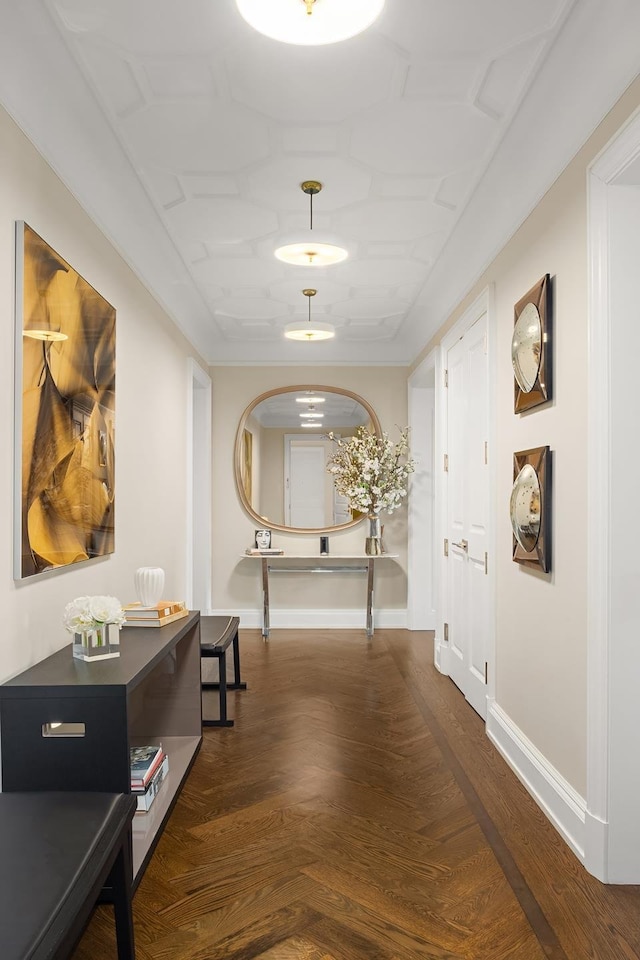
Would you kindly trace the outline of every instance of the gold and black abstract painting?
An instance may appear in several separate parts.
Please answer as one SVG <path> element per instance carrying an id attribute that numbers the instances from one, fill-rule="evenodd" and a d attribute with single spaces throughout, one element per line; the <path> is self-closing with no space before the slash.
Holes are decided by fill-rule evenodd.
<path id="1" fill-rule="evenodd" d="M 16 551 L 14 576 L 19 579 L 114 552 L 115 465 L 114 450 L 115 406 L 115 309 L 26 223 L 16 223 Z"/>

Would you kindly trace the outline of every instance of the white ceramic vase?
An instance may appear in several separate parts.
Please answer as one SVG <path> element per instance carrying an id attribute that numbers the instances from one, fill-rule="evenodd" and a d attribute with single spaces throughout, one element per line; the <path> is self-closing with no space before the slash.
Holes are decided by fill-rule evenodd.
<path id="1" fill-rule="evenodd" d="M 158 567 L 141 567 L 136 570 L 134 578 L 136 595 L 140 603 L 144 606 L 154 606 L 161 600 L 165 581 L 165 574 L 163 569 Z"/>

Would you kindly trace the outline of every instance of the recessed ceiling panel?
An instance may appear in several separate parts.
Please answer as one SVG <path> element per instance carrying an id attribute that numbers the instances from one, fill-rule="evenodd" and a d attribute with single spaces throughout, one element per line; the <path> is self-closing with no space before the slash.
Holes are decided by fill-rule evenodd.
<path id="1" fill-rule="evenodd" d="M 282 305 L 263 298 L 233 298 L 225 297 L 216 302 L 215 307 L 217 313 L 239 320 L 256 320 L 260 321 L 273 320 L 281 314 Z"/>
<path id="2" fill-rule="evenodd" d="M 492 61 L 485 75 L 477 96 L 477 103 L 484 108 L 491 110 L 497 115 L 502 116 L 508 113 L 517 101 L 530 74 L 532 68 L 544 45 L 540 38 L 519 45 L 504 55 Z"/>
<path id="3" fill-rule="evenodd" d="M 347 261 L 334 267 L 336 279 L 353 287 L 355 293 L 362 293 L 366 291 L 356 289 L 371 284 L 379 285 L 386 284 L 392 286 L 403 283 L 418 282 L 424 278 L 424 265 L 415 260 L 393 259 Z"/>
<path id="4" fill-rule="evenodd" d="M 200 57 L 190 57 L 185 56 L 178 58 L 162 58 L 146 59 L 143 68 L 151 94 L 158 99 L 186 97 L 203 97 L 212 96 L 214 92 L 213 78 L 207 59 Z"/>
<path id="5" fill-rule="evenodd" d="M 393 317 L 401 316 L 410 304 L 398 298 L 376 298 L 359 297 L 335 304 L 335 310 L 351 321 L 372 321 L 383 320 Z"/>
<path id="6" fill-rule="evenodd" d="M 438 56 L 444 51 L 458 55 L 465 55 L 497 50 L 528 37 L 549 30 L 564 5 L 564 0 L 493 0 L 479 3 L 475 0 L 451 0 L 445 3 L 440 0 L 396 0 L 387 4 L 379 23 L 379 30 L 410 53 L 425 53 Z"/>
<path id="7" fill-rule="evenodd" d="M 240 191 L 236 178 L 228 175 L 199 175 L 182 175 L 181 180 L 188 195 L 194 198 L 208 197 L 231 196 L 238 195 Z"/>
<path id="8" fill-rule="evenodd" d="M 225 288 L 243 286 L 256 285 L 265 286 L 276 282 L 283 277 L 284 268 L 275 258 L 271 261 L 261 261 L 254 258 L 226 258 L 221 257 L 200 262 L 192 265 L 191 270 L 196 280 L 211 283 L 215 283 Z"/>
<path id="9" fill-rule="evenodd" d="M 291 153 L 299 154 L 304 153 L 310 155 L 319 156 L 325 154 L 339 153 L 339 126 L 308 126 L 296 127 L 295 126 L 283 128 L 280 135 L 282 151 L 286 154 Z"/>
<path id="10" fill-rule="evenodd" d="M 240 242 L 244 240 L 259 238 L 275 231 L 278 225 L 276 214 L 267 208 L 243 201 L 238 201 L 227 198 L 204 198 L 185 201 L 170 208 L 166 213 L 169 224 L 178 237 L 192 237 L 211 242 Z"/>
<path id="11" fill-rule="evenodd" d="M 404 96 L 409 99 L 418 98 L 447 101 L 470 102 L 473 88 L 487 58 L 480 56 L 474 57 L 463 57 L 447 60 L 436 58 L 425 58 L 410 65 L 404 89 Z"/>
<path id="12" fill-rule="evenodd" d="M 56 0 L 52 0 L 52 5 L 69 28 L 82 35 L 94 34 L 106 38 L 109 42 L 133 54 L 141 55 L 165 53 L 191 54 L 220 49 L 236 39 L 242 33 L 243 27 L 233 5 L 219 0 L 188 0 L 187 4 L 165 0 Z"/>
<path id="13" fill-rule="evenodd" d="M 415 198 L 422 199 L 434 196 L 440 178 L 412 177 L 389 177 L 376 177 L 375 190 L 377 195 L 386 198 Z"/>
<path id="14" fill-rule="evenodd" d="M 121 116 L 144 106 L 144 96 L 131 65 L 125 57 L 98 41 L 88 40 L 83 46 L 83 52 L 86 59 L 87 66 L 96 85 L 103 93 L 105 102 L 113 116 Z"/>
<path id="15" fill-rule="evenodd" d="M 458 208 L 469 192 L 474 179 L 477 174 L 476 170 L 468 169 L 443 178 L 437 191 L 435 197 L 436 202 L 440 203 L 454 210 Z"/>
<path id="16" fill-rule="evenodd" d="M 415 240 L 425 233 L 449 227 L 452 219 L 450 211 L 426 201 L 390 200 L 388 201 L 374 201 L 352 208 L 337 215 L 336 220 L 337 229 L 366 238 L 370 241 L 406 241 Z"/>
<path id="17" fill-rule="evenodd" d="M 400 101 L 366 118 L 356 121 L 350 147 L 350 155 L 364 163 L 374 164 L 376 169 L 383 173 L 413 176 L 426 175 L 430 177 L 443 176 L 467 164 L 470 156 L 481 157 L 486 151 L 497 128 L 494 121 L 471 105 L 454 103 L 446 104 L 428 101 Z"/>
<path id="18" fill-rule="evenodd" d="M 245 58 L 238 56 L 237 48 L 230 50 L 225 58 L 230 94 L 234 100 L 288 126 L 299 123 L 304 125 L 335 124 L 387 101 L 402 77 L 402 61 L 392 46 L 383 42 L 372 32 L 359 39 L 358 45 L 364 56 L 354 70 L 354 48 L 349 42 L 326 47 L 298 47 L 275 43 L 250 43 L 251 70 L 247 70 Z M 283 57 L 288 69 L 282 70 Z"/>
<path id="19" fill-rule="evenodd" d="M 249 111 L 218 102 L 189 100 L 185 102 L 155 103 L 121 121 L 123 136 L 137 160 L 143 164 L 151 162 L 181 173 L 225 172 L 241 169 L 269 155 L 269 138 L 265 121 Z"/>

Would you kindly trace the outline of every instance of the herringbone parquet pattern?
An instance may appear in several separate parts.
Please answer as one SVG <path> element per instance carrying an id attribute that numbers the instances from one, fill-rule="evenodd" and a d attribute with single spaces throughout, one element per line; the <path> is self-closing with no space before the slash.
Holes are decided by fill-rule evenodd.
<path id="1" fill-rule="evenodd" d="M 630 960 L 640 957 L 640 888 L 608 888 L 588 876 L 493 749 L 479 720 L 453 685 L 434 670 L 429 634 L 379 630 L 371 641 L 360 631 L 275 631 L 266 645 L 256 630 L 241 632 L 243 672 L 250 689 L 232 695 L 235 729 L 205 729 L 203 748 L 134 899 L 137 960 L 406 960 L 423 957 L 432 960 Z M 111 910 L 105 906 L 97 910 L 72 960 L 114 960 L 116 955 Z"/>

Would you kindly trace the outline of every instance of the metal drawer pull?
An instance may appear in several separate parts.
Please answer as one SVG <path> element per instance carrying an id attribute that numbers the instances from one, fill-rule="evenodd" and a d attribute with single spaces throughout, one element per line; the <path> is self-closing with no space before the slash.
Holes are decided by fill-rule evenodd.
<path id="1" fill-rule="evenodd" d="M 50 721 L 42 724 L 42 735 L 44 738 L 75 737 L 85 737 L 86 733 L 85 722 L 74 722 Z"/>

